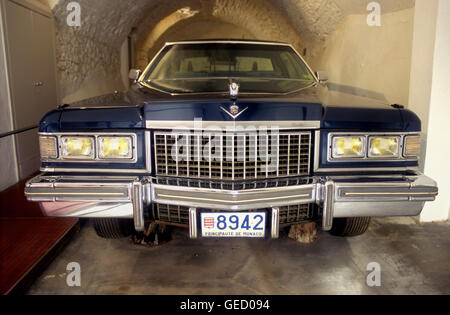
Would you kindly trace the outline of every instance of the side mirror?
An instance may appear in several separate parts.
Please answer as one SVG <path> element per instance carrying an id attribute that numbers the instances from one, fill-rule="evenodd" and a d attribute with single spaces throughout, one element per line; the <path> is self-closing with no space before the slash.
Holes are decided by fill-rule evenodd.
<path id="1" fill-rule="evenodd" d="M 329 78 L 328 77 L 328 73 L 325 71 L 317 71 L 315 74 L 319 81 L 319 83 L 323 84 L 327 82 Z"/>
<path id="2" fill-rule="evenodd" d="M 142 71 L 137 69 L 131 69 L 129 73 L 129 78 L 132 80 L 137 81 L 141 75 L 142 73 Z"/>

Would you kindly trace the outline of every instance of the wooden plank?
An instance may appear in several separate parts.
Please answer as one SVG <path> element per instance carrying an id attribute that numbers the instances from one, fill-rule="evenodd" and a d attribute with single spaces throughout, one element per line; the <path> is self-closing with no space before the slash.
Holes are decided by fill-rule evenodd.
<path id="1" fill-rule="evenodd" d="M 8 217 L 12 218 L 27 217 L 44 217 L 42 212 L 38 203 L 34 202 L 28 202 L 25 197 L 24 190 L 25 184 L 27 180 L 23 180 L 17 184 L 1 192 L 0 193 L 0 218 L 4 218 Z"/>
<path id="2" fill-rule="evenodd" d="M 7 294 L 13 291 L 21 282 L 30 281 L 28 275 L 37 276 L 35 273 L 45 265 L 49 264 L 55 253 L 53 249 L 57 248 L 68 234 L 74 229 L 78 221 L 77 219 L 34 218 L 0 218 L 0 294 Z"/>
<path id="3" fill-rule="evenodd" d="M 24 193 L 25 180 L 0 193 L 0 294 L 6 294 L 20 292 L 27 287 L 52 260 L 67 242 L 76 230 L 78 219 L 66 218 L 46 218 L 43 214 L 38 203 L 26 201 Z"/>

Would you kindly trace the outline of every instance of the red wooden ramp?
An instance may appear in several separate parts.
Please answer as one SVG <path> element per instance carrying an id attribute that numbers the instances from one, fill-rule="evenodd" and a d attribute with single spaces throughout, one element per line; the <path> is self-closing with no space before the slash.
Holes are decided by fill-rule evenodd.
<path id="1" fill-rule="evenodd" d="M 0 193 L 0 294 L 22 294 L 34 280 L 52 260 L 69 240 L 78 227 L 78 219 L 47 218 L 43 216 L 38 204 L 27 202 L 23 192 L 25 180 L 12 187 Z"/>

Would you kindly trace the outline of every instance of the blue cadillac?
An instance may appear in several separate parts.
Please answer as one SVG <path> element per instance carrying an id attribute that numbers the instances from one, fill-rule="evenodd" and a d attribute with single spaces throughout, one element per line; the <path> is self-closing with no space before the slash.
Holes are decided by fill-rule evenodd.
<path id="1" fill-rule="evenodd" d="M 96 232 L 102 237 L 114 238 L 137 234 L 149 235 L 161 227 L 174 225 L 188 228 L 191 238 L 224 237 L 277 238 L 281 228 L 315 221 L 322 229 L 341 236 L 359 235 L 367 230 L 371 217 L 394 216 L 415 216 L 421 213 L 425 202 L 434 200 L 438 192 L 435 182 L 419 172 L 418 161 L 421 151 L 421 122 L 415 114 L 402 106 L 386 104 L 372 99 L 333 90 L 328 87 L 323 73 L 314 73 L 292 46 L 283 43 L 235 40 L 205 40 L 167 43 L 144 71 L 132 70 L 129 77 L 136 81 L 122 103 L 80 108 L 64 106 L 48 113 L 41 121 L 39 129 L 42 173 L 28 182 L 24 191 L 29 201 L 39 202 L 44 213 L 52 217 L 94 218 Z"/>

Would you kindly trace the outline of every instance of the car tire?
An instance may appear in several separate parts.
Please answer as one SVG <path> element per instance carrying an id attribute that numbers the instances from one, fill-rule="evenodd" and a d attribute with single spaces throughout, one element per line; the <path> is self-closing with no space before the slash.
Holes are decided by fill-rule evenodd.
<path id="1" fill-rule="evenodd" d="M 99 218 L 94 220 L 94 228 L 98 236 L 102 238 L 111 239 L 118 239 L 128 237 L 134 232 L 133 220 L 126 219 L 110 218 Z"/>
<path id="2" fill-rule="evenodd" d="M 371 218 L 369 217 L 359 217 L 355 218 L 340 218 L 334 219 L 332 228 L 330 233 L 336 236 L 340 236 L 347 237 L 356 236 L 364 234 L 367 230 L 370 224 Z"/>

